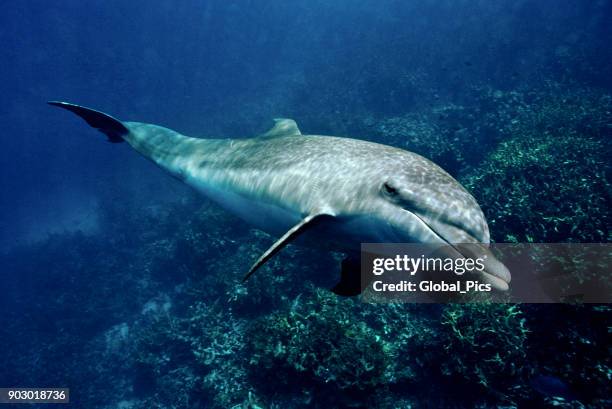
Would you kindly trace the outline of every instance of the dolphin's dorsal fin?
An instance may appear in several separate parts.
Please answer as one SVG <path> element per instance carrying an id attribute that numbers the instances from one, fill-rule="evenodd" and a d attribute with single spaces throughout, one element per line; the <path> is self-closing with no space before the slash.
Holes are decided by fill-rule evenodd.
<path id="1" fill-rule="evenodd" d="M 289 230 L 268 249 L 252 266 L 242 280 L 244 282 L 260 267 L 268 260 L 278 252 L 285 246 L 291 242 L 300 235 L 320 222 L 335 217 L 328 213 L 316 213 L 306 217 L 303 219 Z"/>
<path id="2" fill-rule="evenodd" d="M 260 136 L 266 138 L 287 136 L 296 135 L 302 135 L 295 121 L 291 119 L 283 118 L 274 118 L 275 125 L 265 133 Z"/>

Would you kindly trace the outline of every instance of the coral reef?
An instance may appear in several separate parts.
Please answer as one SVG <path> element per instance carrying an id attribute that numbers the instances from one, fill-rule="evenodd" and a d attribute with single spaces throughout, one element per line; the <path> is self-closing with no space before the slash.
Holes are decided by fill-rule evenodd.
<path id="1" fill-rule="evenodd" d="M 479 201 L 487 217 L 494 240 L 500 242 L 605 242 L 610 240 L 610 224 L 609 199 L 611 191 L 609 176 L 609 158 L 612 153 L 608 140 L 612 133 L 612 102 L 609 96 L 599 96 L 592 91 L 581 91 L 574 94 L 552 86 L 541 95 L 533 93 L 526 95 L 514 93 L 510 97 L 516 107 L 514 118 L 500 131 L 507 136 L 488 157 L 479 168 L 461 180 Z"/>
<path id="2" fill-rule="evenodd" d="M 275 384 L 283 384 L 297 376 L 322 385 L 330 383 L 341 390 L 350 389 L 371 389 L 385 383 L 384 372 L 387 364 L 382 342 L 364 322 L 354 322 L 349 312 L 338 301 L 318 295 L 312 302 L 297 305 L 288 312 L 277 312 L 264 317 L 251 327 L 248 338 L 252 348 L 250 363 L 257 375 L 264 370 L 272 375 L 266 379 L 267 383 L 273 377 Z"/>
<path id="3" fill-rule="evenodd" d="M 441 317 L 441 327 L 440 336 L 443 340 L 442 373 L 447 376 L 456 377 L 467 383 L 479 385 L 484 389 L 493 393 L 504 399 L 510 399 L 522 385 L 530 374 L 531 367 L 527 359 L 526 346 L 528 331 L 523 313 L 518 305 L 476 303 L 464 305 L 452 304 L 445 307 Z"/>

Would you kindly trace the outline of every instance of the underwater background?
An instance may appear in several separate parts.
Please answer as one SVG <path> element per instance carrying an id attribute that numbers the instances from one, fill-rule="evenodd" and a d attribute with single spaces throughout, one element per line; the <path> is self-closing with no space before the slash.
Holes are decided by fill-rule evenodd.
<path id="1" fill-rule="evenodd" d="M 124 145 L 111 145 L 77 118 L 45 105 L 46 100 L 65 100 L 105 111 L 119 118 L 159 124 L 195 137 L 249 137 L 265 131 L 276 116 L 294 118 L 304 133 L 345 136 L 384 143 L 420 153 L 446 169 L 473 194 L 485 212 L 494 242 L 610 242 L 610 169 L 612 125 L 612 0 L 523 0 L 316 0 L 266 1 L 22 0 L 5 4 L 0 15 L 1 148 L 0 153 L 0 387 L 70 387 L 72 408 L 358 408 L 526 407 L 607 408 L 612 406 L 611 309 L 608 305 L 401 304 L 377 305 L 339 297 L 313 283 L 337 274 L 337 255 L 293 246 L 282 251 L 245 285 L 239 284 L 243 273 L 274 240 L 208 202 Z"/>

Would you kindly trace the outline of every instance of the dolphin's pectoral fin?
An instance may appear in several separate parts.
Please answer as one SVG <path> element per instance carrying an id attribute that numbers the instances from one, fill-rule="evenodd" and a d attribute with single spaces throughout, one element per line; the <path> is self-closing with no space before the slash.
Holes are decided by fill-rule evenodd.
<path id="1" fill-rule="evenodd" d="M 109 142 L 116 143 L 123 142 L 123 135 L 127 134 L 130 131 L 124 126 L 122 122 L 105 113 L 78 105 L 65 102 L 53 101 L 49 101 L 48 104 L 62 108 L 72 112 L 83 119 L 92 127 L 97 129 L 106 135 L 107 135 Z"/>
<path id="2" fill-rule="evenodd" d="M 295 121 L 291 119 L 281 118 L 274 118 L 275 125 L 265 133 L 260 136 L 266 138 L 278 137 L 296 135 L 302 135 Z"/>
<path id="3" fill-rule="evenodd" d="M 268 260 L 278 252 L 285 246 L 294 240 L 299 236 L 314 226 L 327 219 L 333 218 L 333 215 L 325 213 L 315 213 L 317 214 L 309 215 L 288 231 L 278 240 L 254 263 L 241 282 L 244 282 L 260 267 Z"/>
<path id="4" fill-rule="evenodd" d="M 341 280 L 330 290 L 340 296 L 346 296 L 346 297 L 359 295 L 363 290 L 361 284 L 361 280 L 360 259 L 351 257 L 349 256 L 342 261 L 341 266 Z"/>

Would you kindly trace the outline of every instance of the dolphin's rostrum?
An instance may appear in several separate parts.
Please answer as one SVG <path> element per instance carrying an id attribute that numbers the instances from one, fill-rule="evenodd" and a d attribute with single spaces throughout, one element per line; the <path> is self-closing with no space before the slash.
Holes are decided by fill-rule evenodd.
<path id="1" fill-rule="evenodd" d="M 120 121 L 102 112 L 64 102 L 48 102 L 77 114 L 91 126 L 106 134 L 110 142 L 127 142 L 137 151 L 225 208 L 266 232 L 281 237 L 252 266 L 244 280 L 287 244 L 297 239 L 304 244 L 342 252 L 348 255 L 342 265 L 341 281 L 331 290 L 341 295 L 355 295 L 361 292 L 358 256 L 361 242 L 447 243 L 467 258 L 471 256 L 460 243 L 479 243 L 488 260 L 479 278 L 500 290 L 507 290 L 510 279 L 509 271 L 488 251 L 489 231 L 483 213 L 475 200 L 456 180 L 434 163 L 417 154 L 389 146 L 355 139 L 302 134 L 294 120 L 277 118 L 272 129 L 259 137 L 244 139 L 201 139 L 188 137 L 166 128 L 144 123 Z"/>

